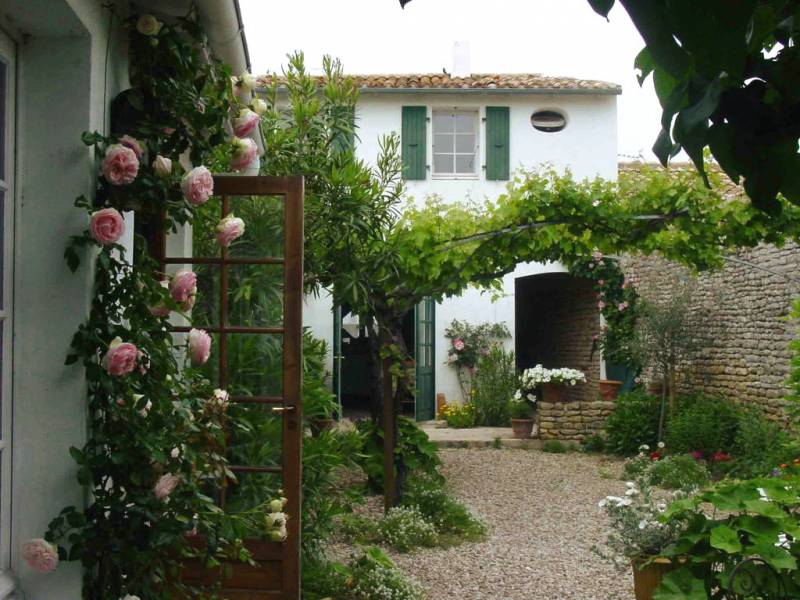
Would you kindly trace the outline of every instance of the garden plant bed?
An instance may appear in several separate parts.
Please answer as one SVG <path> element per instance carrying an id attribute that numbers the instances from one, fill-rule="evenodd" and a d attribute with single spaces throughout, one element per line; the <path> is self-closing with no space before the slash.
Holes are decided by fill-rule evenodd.
<path id="1" fill-rule="evenodd" d="M 440 421 L 430 421 L 419 424 L 429 437 L 430 441 L 442 448 L 490 448 L 498 445 L 503 448 L 541 449 L 541 441 L 535 438 L 536 432 L 535 427 L 532 439 L 513 439 L 511 427 L 479 427 L 460 429 L 442 427 Z"/>
<path id="2" fill-rule="evenodd" d="M 443 462 L 442 470 L 454 495 L 472 508 L 489 526 L 489 535 L 485 541 L 448 548 L 420 549 L 404 554 L 387 549 L 387 553 L 401 570 L 418 581 L 427 592 L 429 600 L 565 600 L 630 600 L 634 597 L 631 574 L 621 574 L 591 551 L 592 544 L 603 542 L 607 526 L 605 514 L 597 506 L 598 499 L 619 492 L 621 463 L 614 459 L 578 453 L 559 454 L 505 449 L 476 449 L 446 448 L 439 451 Z M 380 514 L 380 498 L 375 498 L 364 510 Z M 332 553 L 344 557 L 349 553 L 349 547 L 337 546 Z"/>

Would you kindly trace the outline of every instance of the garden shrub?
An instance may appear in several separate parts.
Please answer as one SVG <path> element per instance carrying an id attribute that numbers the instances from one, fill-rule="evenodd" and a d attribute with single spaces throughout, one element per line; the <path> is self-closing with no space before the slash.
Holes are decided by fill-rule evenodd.
<path id="1" fill-rule="evenodd" d="M 666 428 L 665 441 L 671 452 L 678 453 L 701 452 L 704 457 L 710 457 L 717 452 L 731 453 L 735 445 L 739 424 L 742 419 L 742 410 L 730 401 L 703 396 L 686 397 L 679 398 L 676 414 L 671 415 Z"/>
<path id="2" fill-rule="evenodd" d="M 569 451 L 569 447 L 560 440 L 548 440 L 543 443 L 542 450 L 548 453 L 566 453 Z"/>
<path id="3" fill-rule="evenodd" d="M 426 520 L 417 506 L 397 506 L 391 508 L 381 520 L 378 525 L 378 530 L 382 541 L 399 552 L 407 552 L 418 547 L 432 547 L 437 544 L 438 538 L 435 526 Z"/>
<path id="4" fill-rule="evenodd" d="M 647 472 L 647 476 L 650 484 L 666 489 L 675 490 L 689 490 L 698 489 L 708 484 L 710 477 L 709 471 L 705 465 L 691 456 L 687 455 L 676 455 L 667 457 L 652 462 Z"/>
<path id="5" fill-rule="evenodd" d="M 639 450 L 640 446 L 645 445 L 655 447 L 657 442 L 660 402 L 659 398 L 647 394 L 640 390 L 636 390 L 621 395 L 616 399 L 614 409 L 605 422 L 606 442 L 607 451 L 625 456 L 635 455 Z"/>
<path id="6" fill-rule="evenodd" d="M 517 374 L 515 357 L 513 352 L 506 352 L 501 346 L 496 345 L 480 358 L 474 377 L 472 402 L 476 410 L 478 424 L 482 426 L 508 426 L 510 417 L 509 404 L 519 386 L 519 379 Z"/>
<path id="7" fill-rule="evenodd" d="M 477 412 L 473 403 L 467 403 L 462 405 L 456 404 L 446 404 L 439 413 L 438 418 L 445 421 L 448 427 L 453 428 L 471 428 L 476 426 L 477 422 Z"/>
<path id="8" fill-rule="evenodd" d="M 377 522 L 373 519 L 362 515 L 348 514 L 342 516 L 339 522 L 339 532 L 348 543 L 357 545 L 370 544 L 375 543 L 379 541 L 380 535 Z"/>
<path id="9" fill-rule="evenodd" d="M 596 434 L 584 439 L 581 445 L 583 451 L 589 453 L 601 453 L 606 451 L 606 440 L 601 434 Z"/>
<path id="10" fill-rule="evenodd" d="M 439 545 L 449 546 L 467 541 L 473 541 L 483 538 L 486 533 L 486 527 L 482 521 L 472 514 L 470 510 L 462 503 L 454 499 L 440 483 L 429 479 L 421 478 L 410 483 L 402 501 L 403 505 L 416 507 L 425 519 L 433 525 L 439 534 Z"/>
<path id="11" fill-rule="evenodd" d="M 436 446 L 429 439 L 426 433 L 411 419 L 401 416 L 398 421 L 398 432 L 396 453 L 402 457 L 406 472 L 406 476 L 410 479 L 421 476 L 425 476 L 443 481 L 443 477 L 437 471 L 441 463 Z M 363 435 L 364 445 L 356 457 L 359 465 L 367 476 L 370 489 L 377 493 L 383 492 L 383 432 L 371 419 L 357 422 L 357 429 Z"/>
<path id="12" fill-rule="evenodd" d="M 732 451 L 733 460 L 728 469 L 728 473 L 737 477 L 746 478 L 769 475 L 777 465 L 788 462 L 797 455 L 796 448 L 792 447 L 789 434 L 776 423 L 768 419 L 760 410 L 751 408 L 742 411 Z"/>

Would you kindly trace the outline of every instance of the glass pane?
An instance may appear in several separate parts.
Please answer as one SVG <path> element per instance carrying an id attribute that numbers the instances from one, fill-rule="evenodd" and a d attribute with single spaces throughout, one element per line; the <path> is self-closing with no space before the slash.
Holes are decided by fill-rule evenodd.
<path id="1" fill-rule="evenodd" d="M 179 228 L 177 232 L 168 236 L 167 243 L 167 255 L 171 257 L 220 257 L 220 248 L 215 238 L 216 228 L 221 218 L 221 197 L 211 197 L 207 202 L 195 208 L 194 224 L 185 228 Z"/>
<path id="2" fill-rule="evenodd" d="M 228 461 L 233 465 L 257 467 L 274 466 L 281 466 L 282 454 L 283 414 L 272 410 L 273 406 L 264 404 L 232 403 L 228 409 L 228 414 L 232 417 L 231 422 L 236 423 L 237 427 L 231 428 L 228 451 Z"/>
<path id="3" fill-rule="evenodd" d="M 456 152 L 461 153 L 473 153 L 475 149 L 475 136 L 472 134 L 461 134 L 456 136 L 455 148 Z"/>
<path id="4" fill-rule="evenodd" d="M 456 155 L 456 173 L 475 173 L 475 162 L 474 155 Z"/>
<path id="5" fill-rule="evenodd" d="M 475 130 L 476 114 L 468 113 L 470 114 L 455 114 L 455 132 L 473 133 Z"/>
<path id="6" fill-rule="evenodd" d="M 454 145 L 453 135 L 447 134 L 438 134 L 434 136 L 434 144 L 433 149 L 434 153 L 450 153 L 453 151 Z"/>
<path id="7" fill-rule="evenodd" d="M 279 492 L 283 487 L 281 474 L 261 473 L 235 473 L 235 481 L 229 480 L 227 488 L 226 501 L 226 511 L 231 513 L 243 511 L 255 508 L 269 501 L 280 497 Z"/>
<path id="8" fill-rule="evenodd" d="M 227 334 L 228 350 L 228 391 L 233 396 L 280 396 L 282 392 L 282 360 L 283 352 L 282 345 L 283 339 L 282 335 L 266 334 Z"/>
<path id="9" fill-rule="evenodd" d="M 453 155 L 445 154 L 434 154 L 434 173 L 453 173 Z"/>
<path id="10" fill-rule="evenodd" d="M 283 321 L 283 282 L 284 270 L 282 265 L 238 265 L 232 264 L 227 266 L 228 278 L 228 326 L 265 327 L 280 326 Z"/>
<path id="11" fill-rule="evenodd" d="M 243 220 L 245 227 L 244 234 L 229 245 L 229 256 L 241 258 L 252 258 L 283 257 L 284 231 L 284 198 L 280 196 L 232 196 L 229 205 L 231 214 Z"/>
<path id="12" fill-rule="evenodd" d="M 434 113 L 433 118 L 433 130 L 434 134 L 441 132 L 448 133 L 454 131 L 454 121 L 452 115 L 448 113 Z"/>
<path id="13" fill-rule="evenodd" d="M 5 305 L 4 301 L 5 297 L 4 275 L 5 263 L 5 211 L 6 207 L 5 202 L 5 193 L 0 189 L 0 309 L 4 309 Z"/>
<path id="14" fill-rule="evenodd" d="M 8 67 L 0 58 L 0 179 L 5 180 L 6 175 L 5 170 L 5 163 L 6 159 L 5 155 L 6 135 L 6 118 L 7 86 L 7 77 Z"/>

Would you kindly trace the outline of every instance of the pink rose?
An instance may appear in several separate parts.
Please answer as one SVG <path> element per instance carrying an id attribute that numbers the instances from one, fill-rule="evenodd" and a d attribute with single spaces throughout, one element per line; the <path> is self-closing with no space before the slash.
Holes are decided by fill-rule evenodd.
<path id="1" fill-rule="evenodd" d="M 170 283 L 170 295 L 181 307 L 185 311 L 190 310 L 194 305 L 196 297 L 197 287 L 197 276 L 193 271 L 182 269 L 177 272 L 173 277 Z"/>
<path id="2" fill-rule="evenodd" d="M 195 329 L 190 330 L 188 338 L 188 348 L 191 361 L 193 365 L 198 366 L 206 363 L 210 355 L 212 339 L 205 330 Z"/>
<path id="3" fill-rule="evenodd" d="M 235 137 L 233 142 L 234 150 L 230 164 L 230 168 L 235 171 L 244 171 L 254 162 L 257 157 L 257 147 L 254 141 L 249 138 L 240 139 Z"/>
<path id="4" fill-rule="evenodd" d="M 225 218 L 220 221 L 216 228 L 217 233 L 216 238 L 218 242 L 221 246 L 226 248 L 235 240 L 242 236 L 245 230 L 245 222 L 240 218 L 236 217 L 232 214 L 228 214 Z"/>
<path id="5" fill-rule="evenodd" d="M 216 404 L 222 408 L 228 407 L 229 399 L 229 393 L 225 390 L 219 389 L 215 389 L 213 393 L 213 399 Z"/>
<path id="6" fill-rule="evenodd" d="M 628 305 L 628 303 L 626 302 L 621 302 L 617 304 L 617 307 L 619 311 L 623 311 L 627 309 Z"/>
<path id="7" fill-rule="evenodd" d="M 172 162 L 169 158 L 159 155 L 157 155 L 152 164 L 152 167 L 156 175 L 162 178 L 166 178 L 169 177 L 172 171 Z"/>
<path id="8" fill-rule="evenodd" d="M 453 342 L 453 346 L 456 350 L 460 351 L 464 349 L 465 345 L 462 339 L 458 338 L 456 338 Z"/>
<path id="9" fill-rule="evenodd" d="M 109 244 L 116 243 L 125 232 L 125 224 L 122 216 L 115 208 L 105 208 L 93 213 L 90 218 L 90 232 L 94 240 L 101 244 Z"/>
<path id="10" fill-rule="evenodd" d="M 139 165 L 139 161 L 135 152 L 131 149 L 121 144 L 112 144 L 107 149 L 101 167 L 103 175 L 107 181 L 113 185 L 122 185 L 129 184 L 134 181 L 138 173 Z"/>
<path id="11" fill-rule="evenodd" d="M 134 344 L 126 342 L 122 342 L 121 338 L 117 337 L 110 343 L 109 348 L 103 360 L 103 365 L 109 374 L 115 376 L 124 376 L 131 372 L 135 369 L 137 360 L 139 353 L 137 348 Z"/>
<path id="12" fill-rule="evenodd" d="M 243 108 L 238 115 L 233 121 L 233 127 L 234 133 L 237 137 L 242 138 L 246 137 L 255 129 L 258 124 L 260 119 L 258 114 L 248 108 Z"/>
<path id="13" fill-rule="evenodd" d="M 605 283 L 604 279 L 600 279 L 599 281 L 598 279 L 598 284 L 599 286 L 603 286 Z"/>
<path id="14" fill-rule="evenodd" d="M 601 311 L 602 310 L 605 308 L 606 304 L 605 302 L 601 301 L 599 302 L 598 303 L 598 307 Z"/>
<path id="15" fill-rule="evenodd" d="M 166 500 L 176 488 L 180 481 L 179 477 L 170 473 L 168 473 L 161 476 L 153 488 L 153 495 L 159 500 Z"/>
<path id="16" fill-rule="evenodd" d="M 181 185 L 184 196 L 189 203 L 196 206 L 204 204 L 213 193 L 213 178 L 209 170 L 203 166 L 198 166 L 193 169 L 184 176 Z"/>
<path id="17" fill-rule="evenodd" d="M 140 142 L 136 139 L 129 135 L 123 135 L 119 140 L 120 144 L 134 151 L 138 160 L 141 160 L 144 153 L 143 147 Z"/>
<path id="18" fill-rule="evenodd" d="M 40 538 L 30 540 L 22 547 L 22 557 L 32 570 L 43 573 L 55 571 L 59 563 L 58 550 L 56 546 Z"/>
<path id="19" fill-rule="evenodd" d="M 597 251 L 594 251 L 592 255 L 593 259 L 597 262 L 599 262 L 603 260 L 604 256 L 601 252 Z"/>

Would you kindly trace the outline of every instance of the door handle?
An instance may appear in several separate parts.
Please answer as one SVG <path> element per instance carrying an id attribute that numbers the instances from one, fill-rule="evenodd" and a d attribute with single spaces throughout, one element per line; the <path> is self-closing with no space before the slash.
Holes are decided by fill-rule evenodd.
<path id="1" fill-rule="evenodd" d="M 291 406 L 280 406 L 272 407 L 272 411 L 277 413 L 290 412 L 295 410 L 295 407 L 290 405 Z"/>

